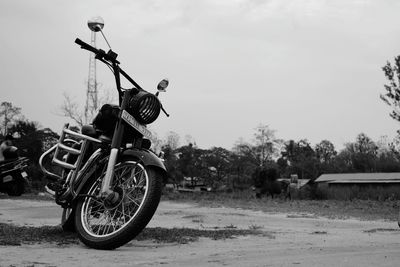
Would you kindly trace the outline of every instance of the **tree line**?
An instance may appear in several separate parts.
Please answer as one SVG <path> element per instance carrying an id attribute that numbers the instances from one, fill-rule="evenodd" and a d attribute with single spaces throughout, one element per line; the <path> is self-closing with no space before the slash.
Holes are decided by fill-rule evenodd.
<path id="1" fill-rule="evenodd" d="M 307 139 L 295 140 L 283 140 L 275 137 L 275 131 L 267 125 L 261 124 L 255 128 L 254 137 L 250 142 L 240 138 L 231 150 L 217 146 L 207 149 L 198 148 L 191 136 L 185 136 L 186 144 L 181 146 L 179 135 L 174 132 L 170 132 L 163 141 L 155 137 L 153 141 L 153 150 L 160 150 L 164 152 L 165 163 L 170 174 L 170 181 L 177 184 L 181 182 L 185 177 L 202 177 L 209 186 L 216 188 L 224 187 L 232 189 L 247 188 L 255 183 L 253 175 L 258 167 L 273 169 L 277 177 L 288 177 L 292 174 L 297 174 L 300 179 L 309 179 L 313 180 L 323 173 L 388 172 L 400 172 L 400 134 L 392 140 L 382 137 L 379 141 L 374 141 L 364 133 L 360 133 L 353 142 L 346 143 L 343 149 L 337 151 L 333 143 L 328 140 L 324 140 L 313 146 Z M 39 184 L 45 182 L 38 166 L 38 161 L 41 154 L 57 142 L 59 135 L 48 128 L 42 128 L 38 123 L 27 120 L 21 113 L 21 108 L 13 106 L 11 102 L 1 102 L 0 107 L 0 139 L 11 133 L 15 138 L 15 144 L 19 149 L 20 155 L 30 158 L 30 175 Z M 388 83 L 384 85 L 385 93 L 380 95 L 381 99 L 393 108 L 390 116 L 397 121 L 400 121 L 400 56 L 396 56 L 393 63 L 388 62 L 382 68 Z M 68 113 L 71 107 L 71 101 L 67 101 L 61 109 L 64 115 L 75 120 L 75 117 Z"/>
<path id="2" fill-rule="evenodd" d="M 400 172 L 400 138 L 390 140 L 383 138 L 375 142 L 365 134 L 360 132 L 355 141 L 347 143 L 343 149 L 337 151 L 333 143 L 327 140 L 322 141 L 314 146 L 305 139 L 297 140 L 282 140 L 275 136 L 276 131 L 265 125 L 261 124 L 254 129 L 254 137 L 250 142 L 240 138 L 231 150 L 221 147 L 214 147 L 207 149 L 199 148 L 192 137 L 185 136 L 186 145 L 180 145 L 180 136 L 174 132 L 169 132 L 163 141 L 157 138 L 153 141 L 153 150 L 163 150 L 166 167 L 170 175 L 169 182 L 176 184 L 182 183 L 184 177 L 201 178 L 210 188 L 224 188 L 232 190 L 248 188 L 254 185 L 254 174 L 259 167 L 275 170 L 276 177 L 288 178 L 292 174 L 297 174 L 300 179 L 309 179 L 313 180 L 324 173 L 373 172 Z M 15 144 L 19 149 L 20 155 L 30 158 L 30 175 L 39 186 L 46 182 L 41 173 L 38 165 L 38 161 L 41 154 L 57 142 L 59 135 L 48 128 L 41 128 L 39 124 L 25 119 L 21 114 L 21 109 L 13 106 L 10 102 L 2 102 L 0 106 L 0 120 L 2 124 L 0 138 L 11 133 L 15 138 Z"/>
<path id="3" fill-rule="evenodd" d="M 172 131 L 167 138 L 161 149 L 165 152 L 165 162 L 169 170 L 172 182 L 178 184 L 186 177 L 201 177 L 213 188 L 224 187 L 231 189 L 243 189 L 254 185 L 254 174 L 258 168 L 273 169 L 277 177 L 288 178 L 294 173 L 301 179 L 309 179 L 314 180 L 324 173 L 388 172 L 400 172 L 399 137 L 393 140 L 383 137 L 378 141 L 374 141 L 364 133 L 360 133 L 353 142 L 346 143 L 343 149 L 337 151 L 333 143 L 327 140 L 323 140 L 314 146 L 305 139 L 284 141 L 275 137 L 275 132 L 267 125 L 260 125 L 255 129 L 254 138 L 251 142 L 247 142 L 242 139 L 237 142 L 231 150 L 220 147 L 213 147 L 209 149 L 202 149 L 191 143 L 178 147 L 176 140 L 180 137 Z M 168 140 L 175 140 L 171 144 Z"/>

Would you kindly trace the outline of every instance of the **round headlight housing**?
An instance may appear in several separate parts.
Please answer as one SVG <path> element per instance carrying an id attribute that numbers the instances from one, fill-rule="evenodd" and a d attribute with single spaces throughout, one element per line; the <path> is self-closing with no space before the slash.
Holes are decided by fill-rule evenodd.
<path id="1" fill-rule="evenodd" d="M 160 113 L 161 105 L 159 99 L 154 95 L 148 92 L 144 91 L 139 91 L 137 94 L 133 95 L 130 101 L 129 106 L 129 111 L 135 118 L 140 123 L 145 124 L 149 124 L 155 121 L 158 117 Z"/>

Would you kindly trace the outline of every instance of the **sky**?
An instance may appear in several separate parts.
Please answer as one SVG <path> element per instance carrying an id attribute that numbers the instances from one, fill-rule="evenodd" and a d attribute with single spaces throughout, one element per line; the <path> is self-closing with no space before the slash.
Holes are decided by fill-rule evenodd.
<path id="1" fill-rule="evenodd" d="M 161 101 L 171 117 L 162 116 L 149 127 L 162 139 L 171 131 L 178 133 L 183 144 L 185 135 L 191 135 L 200 148 L 209 148 L 215 146 L 231 149 L 240 138 L 251 141 L 256 127 L 263 123 L 275 131 L 276 137 L 285 140 L 307 139 L 313 145 L 325 139 L 332 141 L 338 149 L 348 142 L 353 142 L 359 133 L 364 133 L 376 141 L 382 136 L 394 137 L 400 125 L 389 116 L 391 109 L 378 96 L 384 92 L 385 77 L 381 68 L 400 53 L 400 25 L 398 18 L 400 2 L 395 0 L 337 0 L 333 1 L 313 0 L 154 0 L 117 1 L 0 0 L 0 102 L 7 101 L 20 108 L 26 118 L 58 132 L 69 119 L 60 115 L 65 93 L 83 107 L 86 97 L 86 85 L 89 69 L 89 52 L 80 49 L 74 42 L 77 37 L 89 43 L 91 33 L 87 26 L 87 20 L 95 16 L 102 16 L 105 22 L 104 32 L 113 50 L 118 53 L 122 68 L 146 90 L 155 93 L 157 83 L 165 77 L 170 81 L 167 92 L 161 95 Z M 100 95 L 116 94 L 113 77 L 107 68 L 97 62 L 97 79 Z M 97 47 L 107 49 L 106 42 L 97 36 Z"/>

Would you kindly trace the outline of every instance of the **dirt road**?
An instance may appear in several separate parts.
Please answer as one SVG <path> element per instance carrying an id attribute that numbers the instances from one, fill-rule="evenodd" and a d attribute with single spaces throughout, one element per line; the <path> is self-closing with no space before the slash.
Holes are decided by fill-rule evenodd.
<path id="1" fill-rule="evenodd" d="M 0 246 L 0 266 L 179 266 L 336 266 L 400 266 L 400 233 L 396 222 L 347 220 L 333 220 L 306 214 L 263 213 L 265 212 L 228 208 L 211 208 L 172 202 L 162 202 L 148 227 L 182 227 L 200 229 L 222 229 L 226 228 L 247 229 L 260 229 L 265 234 L 253 236 L 245 236 L 224 240 L 212 240 L 203 238 L 196 242 L 185 244 L 167 244 L 148 241 L 132 241 L 125 246 L 115 251 L 97 251 L 81 245 L 72 245 L 64 247 L 58 247 L 51 244 L 45 244 L 14 246 Z M 59 224 L 60 210 L 53 202 L 0 199 L 0 222 L 34 226 Z"/>

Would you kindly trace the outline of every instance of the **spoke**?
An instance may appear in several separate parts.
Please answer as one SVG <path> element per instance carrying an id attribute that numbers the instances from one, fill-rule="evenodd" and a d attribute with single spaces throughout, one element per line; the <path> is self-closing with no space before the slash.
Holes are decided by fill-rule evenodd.
<path id="1" fill-rule="evenodd" d="M 134 179 L 134 181 L 136 185 L 137 186 L 141 179 L 142 176 L 143 178 L 144 171 L 141 167 L 139 170 L 140 171 L 135 172 Z M 139 177 L 139 181 L 138 183 L 138 179 Z"/>
<path id="2" fill-rule="evenodd" d="M 97 225 L 94 225 L 97 227 L 97 231 L 96 234 L 99 235 L 100 235 L 100 232 L 102 228 L 101 227 L 102 224 L 99 222 L 98 221 Z"/>
<path id="3" fill-rule="evenodd" d="M 92 204 L 92 209 L 94 207 L 98 207 L 103 205 L 103 203 L 101 201 L 95 200 L 90 201 L 94 204 Z"/>
<path id="4" fill-rule="evenodd" d="M 130 170 L 129 178 L 128 176 L 126 180 L 125 180 L 123 184 L 127 186 L 129 186 L 129 185 L 133 180 L 133 184 L 136 184 L 137 182 L 136 176 L 137 174 L 135 171 L 135 169 L 131 169 L 130 167 L 129 172 Z"/>
<path id="5" fill-rule="evenodd" d="M 120 170 L 121 170 L 120 178 L 121 176 L 121 178 L 127 176 L 125 175 L 129 174 L 127 178 L 126 180 L 129 180 L 130 177 L 129 176 L 132 176 L 132 169 L 133 171 L 135 167 L 133 167 L 133 168 L 128 165 L 129 166 L 122 166 Z"/>
<path id="6" fill-rule="evenodd" d="M 123 177 L 126 173 L 127 172 L 131 169 L 128 167 L 122 166 L 120 170 L 122 170 L 122 174 L 121 172 L 120 177 Z"/>
<path id="7" fill-rule="evenodd" d="M 136 185 L 137 181 L 135 172 L 136 168 L 136 165 L 133 169 L 132 167 L 131 174 L 129 180 L 133 180 L 133 181 Z"/>
<path id="8" fill-rule="evenodd" d="M 113 215 L 110 219 L 111 219 L 109 224 L 109 228 L 113 227 L 111 228 L 113 228 L 113 233 L 115 230 L 115 225 L 114 221 L 116 221 L 114 219 L 116 211 L 115 211 Z M 107 235 L 109 232 L 110 231 L 107 231 Z"/>
<path id="9" fill-rule="evenodd" d="M 138 188 L 135 187 L 130 190 L 129 191 L 127 190 L 125 194 L 128 195 L 133 195 L 131 194 L 138 191 Z"/>
<path id="10" fill-rule="evenodd" d="M 106 230 L 102 233 L 108 234 L 109 230 L 112 225 L 112 219 L 111 215 L 109 211 L 107 211 L 108 217 L 107 215 L 107 219 L 108 219 L 104 228 Z"/>
<path id="11" fill-rule="evenodd" d="M 107 225 L 108 217 L 107 211 L 108 212 L 107 210 L 104 214 L 106 216 L 105 220 L 106 218 L 106 222 L 100 225 L 103 227 L 100 227 L 101 231 L 99 231 L 99 234 L 104 235 L 105 229 L 104 225 Z"/>
<path id="12" fill-rule="evenodd" d="M 120 175 L 118 174 L 117 170 L 114 172 L 113 183 L 114 188 L 115 186 L 119 186 L 121 183 Z"/>
<path id="13" fill-rule="evenodd" d="M 126 197 L 131 201 L 137 201 L 141 202 L 143 200 L 144 196 L 145 193 L 141 190 L 137 188 L 133 188 L 131 191 L 127 192 L 126 193 Z"/>
<path id="14" fill-rule="evenodd" d="M 140 206 L 140 203 L 135 202 L 138 200 L 134 199 L 130 198 L 132 197 L 127 196 L 128 199 L 134 204 L 138 207 Z"/>
<path id="15" fill-rule="evenodd" d="M 115 225 L 120 226 L 121 224 L 121 212 L 117 209 L 116 208 L 114 216 L 114 220 L 112 221 L 114 221 Z"/>
<path id="16" fill-rule="evenodd" d="M 125 214 L 125 206 L 123 202 L 122 204 L 122 216 L 124 221 L 124 225 L 126 223 Z"/>
<path id="17" fill-rule="evenodd" d="M 118 213 L 118 208 L 115 208 L 115 210 L 112 217 L 112 222 L 115 222 L 117 211 Z"/>
<path id="18" fill-rule="evenodd" d="M 106 211 L 102 214 L 104 215 L 100 218 L 102 219 L 98 221 L 98 224 L 100 229 L 99 229 L 99 233 L 97 234 L 100 234 L 100 230 L 101 229 L 100 226 L 103 225 L 107 224 L 108 215 L 107 217 L 106 212 Z"/>
<path id="19" fill-rule="evenodd" d="M 91 207 L 91 211 L 96 210 L 94 211 L 99 211 L 101 207 L 102 209 L 104 206 L 102 205 L 104 204 L 98 201 L 97 201 L 93 203 Z"/>
<path id="20" fill-rule="evenodd" d="M 127 214 L 130 218 L 131 213 L 131 209 L 130 205 L 126 205 L 127 210 Z"/>
<path id="21" fill-rule="evenodd" d="M 116 211 L 118 214 L 118 219 L 120 219 L 125 216 L 124 209 L 124 205 L 122 205 L 122 211 L 118 208 L 117 207 Z"/>
<path id="22" fill-rule="evenodd" d="M 141 187 L 145 186 L 141 184 L 145 183 L 144 184 L 146 183 L 146 178 L 144 174 L 144 171 L 140 177 L 139 181 L 137 182 L 136 187 L 140 187 L 143 186 Z"/>

